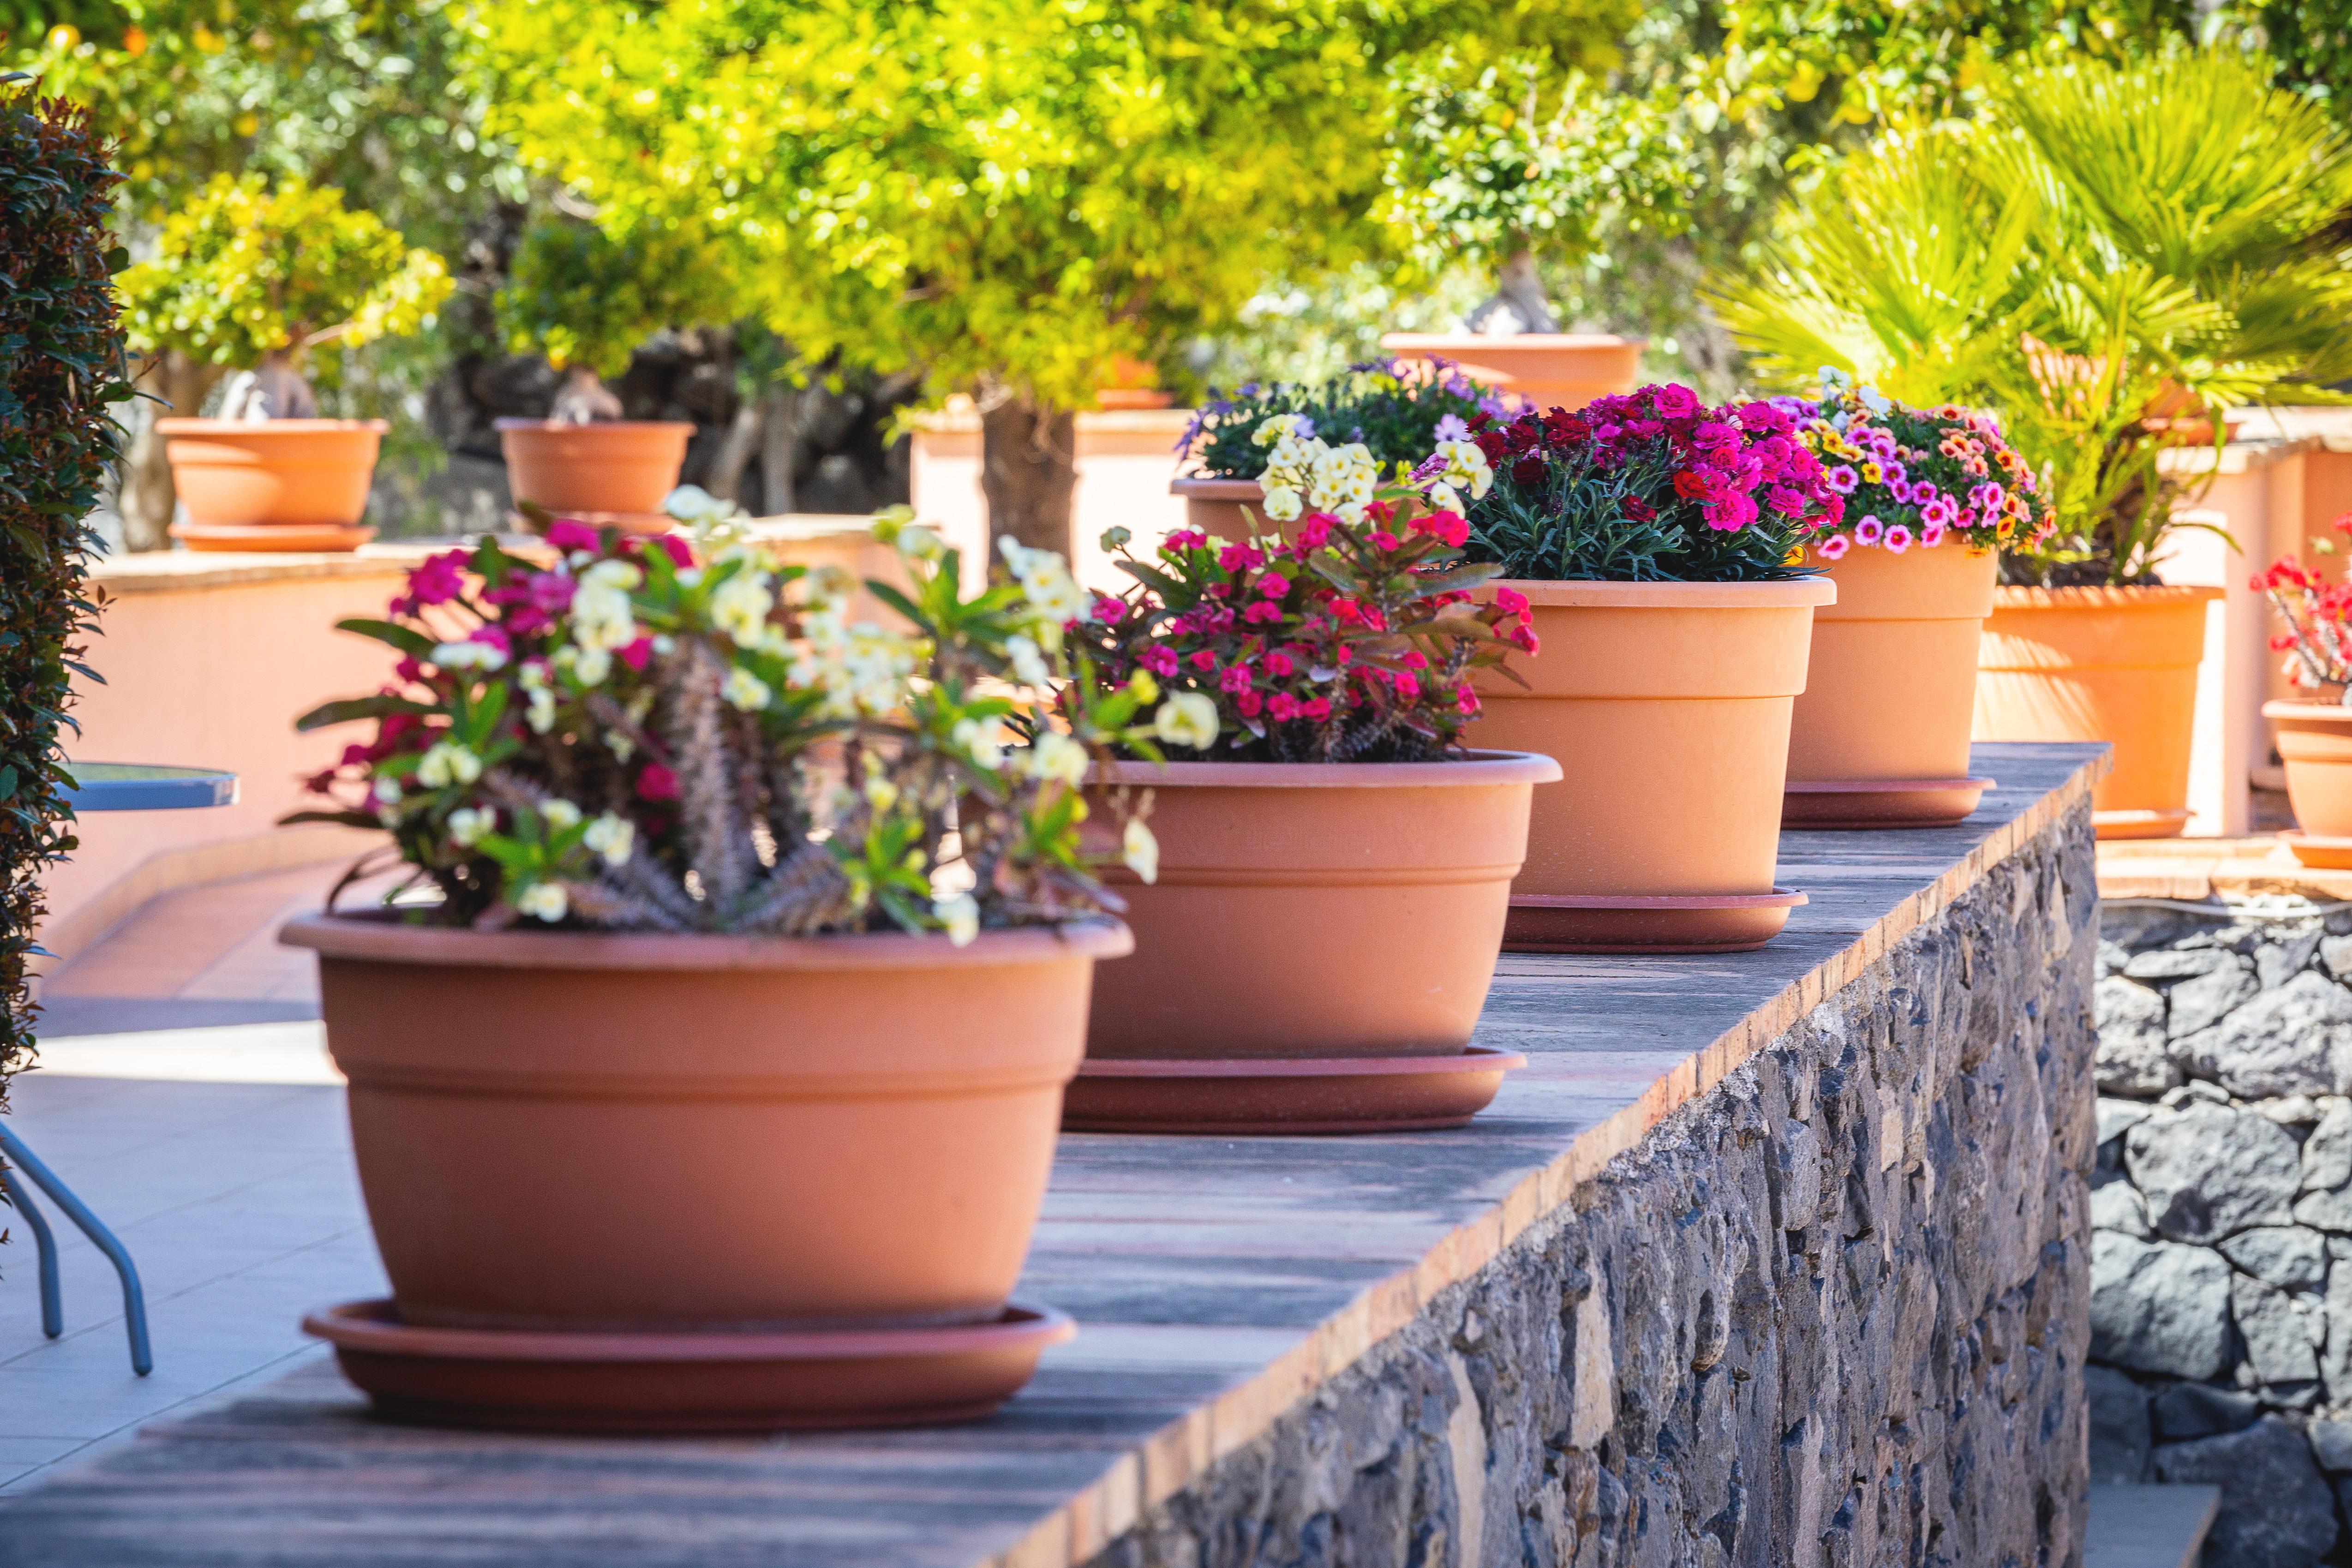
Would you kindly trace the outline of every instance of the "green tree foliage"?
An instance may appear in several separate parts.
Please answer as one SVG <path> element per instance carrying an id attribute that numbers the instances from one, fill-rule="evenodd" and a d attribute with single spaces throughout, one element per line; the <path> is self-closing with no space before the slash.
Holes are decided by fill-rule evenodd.
<path id="1" fill-rule="evenodd" d="M 108 147 L 86 111 L 24 87 L 0 88 L 0 1089 L 32 1049 L 34 1016 L 25 984 L 47 869 L 76 847 L 58 736 L 69 723 L 70 684 L 95 614 L 84 590 L 84 561 L 94 540 L 84 524 L 118 445 L 115 406 L 130 396 L 110 271 L 122 261 L 108 228 L 118 175 L 108 166 Z"/>
<path id="2" fill-rule="evenodd" d="M 721 263 L 719 247 L 697 229 L 643 229 L 616 239 L 589 222 L 551 216 L 532 224 L 517 250 L 508 281 L 494 304 L 509 352 L 542 354 L 557 370 L 581 364 L 601 377 L 614 377 L 625 369 L 635 348 L 661 328 L 729 321 L 734 316 L 734 281 Z"/>

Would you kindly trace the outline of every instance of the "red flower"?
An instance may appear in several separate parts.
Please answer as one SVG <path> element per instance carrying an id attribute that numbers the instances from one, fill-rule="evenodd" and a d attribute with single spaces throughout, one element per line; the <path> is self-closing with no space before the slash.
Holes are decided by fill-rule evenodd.
<path id="1" fill-rule="evenodd" d="M 1531 487 L 1540 483 L 1546 476 L 1548 466 L 1540 455 L 1529 454 L 1514 462 L 1510 469 L 1511 477 L 1516 484 L 1524 487 Z"/>
<path id="2" fill-rule="evenodd" d="M 676 773 L 664 764 L 649 763 L 640 771 L 635 783 L 635 789 L 640 799 L 652 803 L 677 800 L 681 795 Z"/>
<path id="3" fill-rule="evenodd" d="M 597 531 L 579 521 L 570 519 L 557 519 L 550 523 L 546 536 L 550 544 L 560 552 L 566 553 L 579 550 L 595 552 L 601 547 Z"/>

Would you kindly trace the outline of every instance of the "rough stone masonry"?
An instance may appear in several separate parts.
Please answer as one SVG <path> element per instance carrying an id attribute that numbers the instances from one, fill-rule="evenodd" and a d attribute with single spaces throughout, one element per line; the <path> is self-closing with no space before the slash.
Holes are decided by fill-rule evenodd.
<path id="1" fill-rule="evenodd" d="M 1096 1561 L 1105 1568 L 1556 1568 L 1911 1564 L 1976 1568 L 2077 1568 L 2087 1482 L 2083 1374 L 2089 1346 L 2095 886 L 2086 805 L 2035 840 L 1712 1090 L 1684 1107 L 1483 1269 L 1139 1524 Z"/>
<path id="2" fill-rule="evenodd" d="M 2352 910 L 2288 895 L 2199 904 L 2126 903 L 2106 910 L 2099 954 L 2098 1152 L 2093 1192 L 2093 1468 L 2101 1479 L 2218 1482 L 2225 1494 L 2208 1561 L 2230 1568 L 2304 1568 L 2352 1557 Z"/>

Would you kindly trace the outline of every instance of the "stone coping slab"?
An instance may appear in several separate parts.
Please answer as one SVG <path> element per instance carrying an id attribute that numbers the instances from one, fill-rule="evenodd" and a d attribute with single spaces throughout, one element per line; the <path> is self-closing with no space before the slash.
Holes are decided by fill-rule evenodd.
<path id="1" fill-rule="evenodd" d="M 1213 1140 L 1076 1134 L 1064 1138 L 1022 1293 L 1070 1310 L 1082 1331 L 998 1418 L 966 1427 L 902 1433 L 711 1441 L 564 1438 L 430 1431 L 379 1424 L 323 1362 L 228 1406 L 173 1422 L 0 1510 L 0 1561 L 139 1565 L 334 1563 L 340 1568 L 469 1563 L 646 1568 L 746 1563 L 1060 1568 L 1087 1561 L 1219 1460 L 1251 1441 L 1552 1210 L 1680 1105 L 1712 1087 L 2085 800 L 2106 762 L 2104 746 L 1989 743 L 1977 748 L 1972 767 L 2001 781 L 1968 824 L 1942 830 L 1783 835 L 1780 879 L 1811 894 L 1782 937 L 1755 953 L 1654 958 L 1505 954 L 1476 1039 L 1530 1058 L 1473 1128 L 1358 1139 Z"/>
<path id="2" fill-rule="evenodd" d="M 2198 902 L 2271 897 L 2298 898 L 2322 903 L 2352 901 L 2352 871 L 2308 868 L 2298 862 L 2285 844 L 2272 835 L 2237 838 L 2105 841 L 2096 849 L 2098 888 L 2103 900 L 2151 900 Z"/>

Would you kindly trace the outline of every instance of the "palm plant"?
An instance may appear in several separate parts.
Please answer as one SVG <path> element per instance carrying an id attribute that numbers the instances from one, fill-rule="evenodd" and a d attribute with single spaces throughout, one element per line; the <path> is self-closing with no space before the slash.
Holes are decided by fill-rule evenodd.
<path id="1" fill-rule="evenodd" d="M 2011 568 L 2033 580 L 2134 582 L 2150 577 L 2167 538 L 2174 520 L 2191 467 L 2177 449 L 2223 435 L 2216 411 L 2252 403 L 2344 403 L 2328 384 L 2352 376 L 2352 255 L 2332 233 L 2335 215 L 2352 204 L 2352 145 L 2316 106 L 2273 86 L 2259 58 L 2176 49 L 2129 66 L 2081 60 L 2021 72 L 1993 86 L 1984 117 L 1966 125 L 1898 129 L 1832 173 L 1785 213 L 1761 268 L 1716 284 L 1712 299 L 1766 379 L 1794 387 L 1824 363 L 1876 383 L 1907 402 L 1967 402 L 2001 412 L 2016 444 L 2043 471 L 2061 527 L 2051 550 Z"/>

